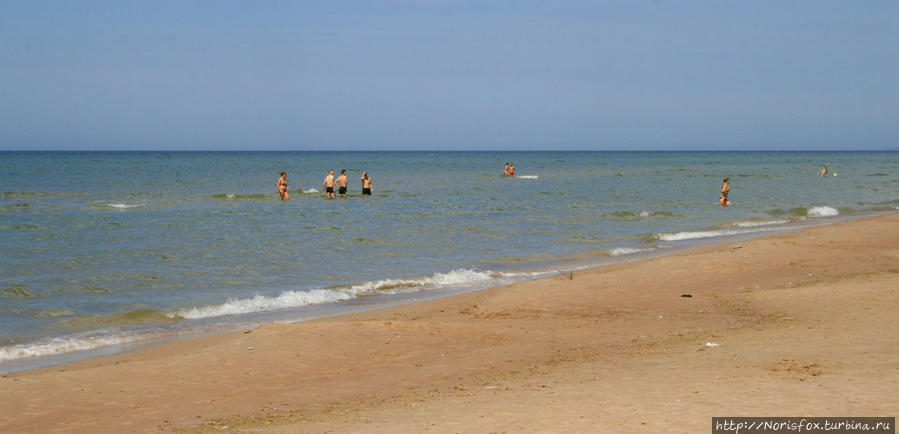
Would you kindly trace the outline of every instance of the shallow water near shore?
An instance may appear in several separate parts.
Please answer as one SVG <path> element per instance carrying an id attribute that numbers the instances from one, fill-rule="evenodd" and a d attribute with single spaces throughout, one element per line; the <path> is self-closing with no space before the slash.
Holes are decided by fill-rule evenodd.
<path id="1" fill-rule="evenodd" d="M 899 153 L 644 153 L 613 152 L 313 153 L 224 153 L 0 152 L 0 371 L 5 362 L 83 350 L 188 331 L 224 329 L 231 325 L 306 318 L 318 309 L 336 312 L 355 301 L 387 296 L 467 290 L 532 278 L 557 270 L 652 253 L 693 241 L 755 235 L 899 206 Z M 350 198 L 328 202 L 320 192 L 323 175 L 331 169 L 349 171 Z M 289 202 L 278 201 L 274 186 L 280 170 L 287 171 L 292 196 Z M 715 205 L 723 176 L 731 177 L 731 207 Z M 374 181 L 374 197 L 360 196 L 360 172 L 369 171 Z M 499 175 L 508 160 L 516 164 L 516 177 Z M 819 177 L 814 173 L 826 162 L 837 176 Z"/>

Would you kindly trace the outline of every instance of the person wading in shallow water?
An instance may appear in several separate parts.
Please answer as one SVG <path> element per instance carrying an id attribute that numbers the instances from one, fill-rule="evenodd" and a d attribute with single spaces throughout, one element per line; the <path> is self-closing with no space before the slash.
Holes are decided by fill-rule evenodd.
<path id="1" fill-rule="evenodd" d="M 371 195 L 372 193 L 371 187 L 372 185 L 372 181 L 367 172 L 364 172 L 361 178 L 362 186 L 362 195 Z"/>
<path id="2" fill-rule="evenodd" d="M 330 170 L 328 175 L 324 178 L 323 185 L 328 199 L 335 199 L 334 188 L 334 170 Z"/>
<path id="3" fill-rule="evenodd" d="M 346 198 L 347 187 L 348 183 L 347 181 L 346 170 L 342 170 L 340 175 L 337 179 L 336 182 L 338 186 L 338 193 L 341 198 Z"/>
<path id="4" fill-rule="evenodd" d="M 725 206 L 732 204 L 728 199 L 728 195 L 730 190 L 729 183 L 729 178 L 725 177 L 723 180 L 723 184 L 721 188 L 721 195 L 719 199 L 719 206 Z"/>
<path id="5" fill-rule="evenodd" d="M 277 182 L 276 186 L 279 192 L 280 200 L 289 200 L 288 185 L 286 178 L 286 172 L 280 172 L 280 177 Z"/>

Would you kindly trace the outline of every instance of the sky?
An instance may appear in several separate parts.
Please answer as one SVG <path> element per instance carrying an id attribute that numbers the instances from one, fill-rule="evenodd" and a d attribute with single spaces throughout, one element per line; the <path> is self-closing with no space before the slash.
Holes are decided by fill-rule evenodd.
<path id="1" fill-rule="evenodd" d="M 0 150 L 868 150 L 899 149 L 899 1 L 668 1 L 612 0 L 572 1 L 429 0 L 239 1 L 90 1 L 0 0 Z"/>

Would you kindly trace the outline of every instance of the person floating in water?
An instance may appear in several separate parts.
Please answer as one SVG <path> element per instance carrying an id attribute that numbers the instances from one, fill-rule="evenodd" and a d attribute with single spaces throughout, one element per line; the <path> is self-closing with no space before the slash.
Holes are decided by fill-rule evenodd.
<path id="1" fill-rule="evenodd" d="M 339 176 L 336 181 L 338 186 L 338 193 L 341 198 L 346 198 L 347 186 L 347 181 L 346 170 L 342 170 Z"/>
<path id="2" fill-rule="evenodd" d="M 730 190 L 729 183 L 730 179 L 726 176 L 723 180 L 723 184 L 721 188 L 721 195 L 719 199 L 719 206 L 725 206 L 732 204 L 728 199 L 728 195 Z"/>
<path id="3" fill-rule="evenodd" d="M 280 177 L 277 182 L 276 186 L 279 192 L 280 200 L 289 200 L 288 185 L 286 178 L 286 172 L 280 172 Z"/>
<path id="4" fill-rule="evenodd" d="M 323 185 L 328 199 L 335 199 L 334 188 L 334 170 L 330 170 L 328 175 L 324 178 Z"/>
<path id="5" fill-rule="evenodd" d="M 364 172 L 361 178 L 362 186 L 362 195 L 371 195 L 372 193 L 371 186 L 372 188 L 372 181 L 367 172 Z"/>
<path id="6" fill-rule="evenodd" d="M 824 165 L 823 168 L 818 171 L 818 175 L 822 177 L 826 177 L 829 172 L 828 167 L 827 165 Z"/>

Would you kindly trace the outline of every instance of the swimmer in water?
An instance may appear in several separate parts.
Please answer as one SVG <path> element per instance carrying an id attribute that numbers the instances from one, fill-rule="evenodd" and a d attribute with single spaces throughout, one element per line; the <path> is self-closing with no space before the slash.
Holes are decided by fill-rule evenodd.
<path id="1" fill-rule="evenodd" d="M 327 199 L 335 199 L 334 188 L 334 170 L 330 170 L 328 175 L 324 178 L 323 184 L 325 191 L 327 195 Z"/>
<path id="2" fill-rule="evenodd" d="M 509 175 L 509 171 L 510 169 L 511 163 L 507 162 L 505 165 L 503 173 L 503 175 Z"/>
<path id="3" fill-rule="evenodd" d="M 822 177 L 826 177 L 829 172 L 828 167 L 827 165 L 824 165 L 823 168 L 818 171 L 818 175 Z"/>
<path id="4" fill-rule="evenodd" d="M 372 188 L 372 181 L 367 172 L 364 172 L 361 178 L 362 186 L 362 195 L 371 195 L 372 193 L 371 186 Z"/>
<path id="5" fill-rule="evenodd" d="M 280 172 L 280 177 L 277 182 L 276 186 L 279 192 L 280 200 L 289 200 L 288 185 L 286 178 L 286 172 Z"/>
<path id="6" fill-rule="evenodd" d="M 719 199 L 719 206 L 726 206 L 732 204 L 728 199 L 728 195 L 730 190 L 729 183 L 729 178 L 725 177 L 723 180 L 723 184 L 721 188 L 721 195 Z"/>
<path id="7" fill-rule="evenodd" d="M 338 187 L 338 193 L 341 198 L 346 198 L 347 186 L 347 181 L 346 170 L 342 170 L 340 175 L 336 180 Z"/>
<path id="8" fill-rule="evenodd" d="M 515 170 L 515 165 L 510 163 L 508 169 L 508 173 L 510 176 L 514 176 Z"/>

